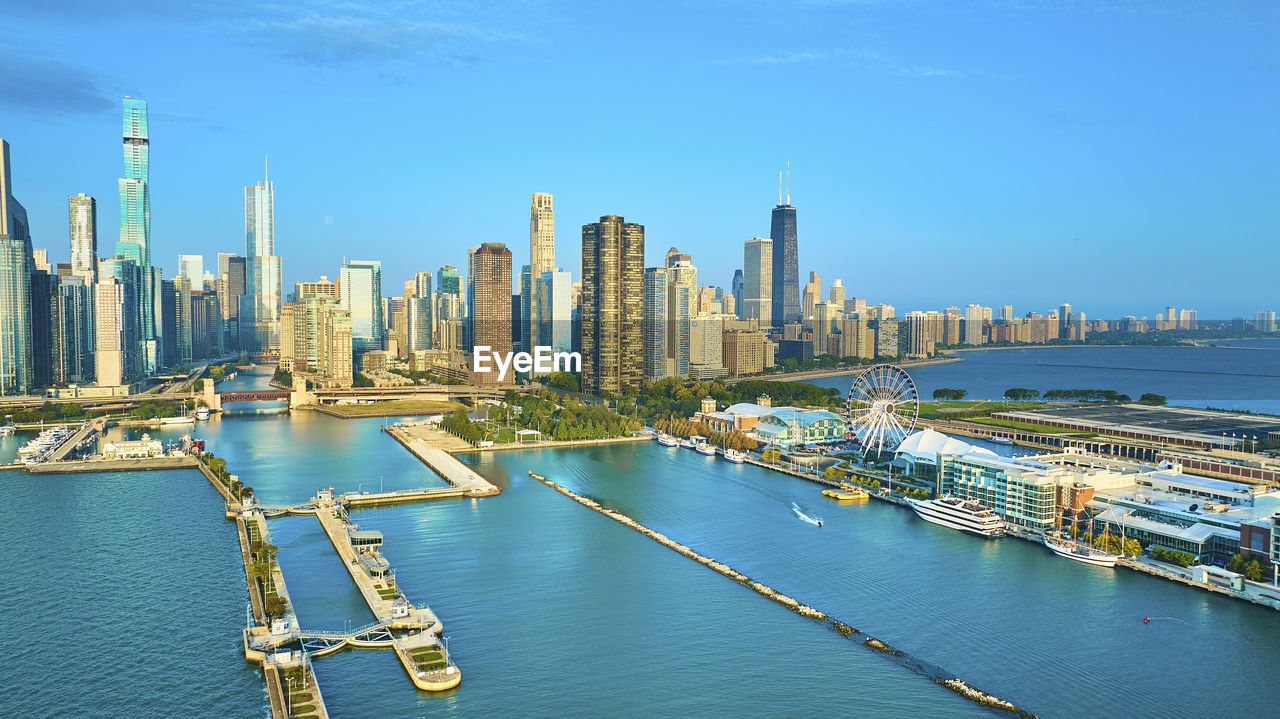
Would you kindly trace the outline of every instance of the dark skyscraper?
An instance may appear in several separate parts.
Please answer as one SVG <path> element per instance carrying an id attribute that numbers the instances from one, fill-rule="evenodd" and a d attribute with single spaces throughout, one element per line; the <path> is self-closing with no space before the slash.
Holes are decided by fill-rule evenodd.
<path id="1" fill-rule="evenodd" d="M 620 395 L 624 390 L 640 388 L 644 373 L 644 226 L 627 222 L 621 216 L 603 216 L 598 223 L 582 225 L 582 298 L 580 303 L 582 368 L 581 387 L 583 392 L 597 395 L 604 391 Z"/>
<path id="2" fill-rule="evenodd" d="M 773 323 L 776 328 L 786 324 L 803 321 L 799 289 L 798 252 L 796 210 L 790 203 L 789 192 L 789 171 L 788 167 L 785 203 L 780 181 L 779 203 L 773 210 L 770 237 L 773 241 L 773 260 L 772 283 Z"/>

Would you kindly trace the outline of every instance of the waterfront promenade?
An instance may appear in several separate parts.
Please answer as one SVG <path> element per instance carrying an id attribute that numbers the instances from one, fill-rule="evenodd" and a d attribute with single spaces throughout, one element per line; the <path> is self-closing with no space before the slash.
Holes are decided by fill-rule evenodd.
<path id="1" fill-rule="evenodd" d="M 420 425 L 383 427 L 383 431 L 387 432 L 453 487 L 462 490 L 466 496 L 481 497 L 499 494 L 501 490 L 477 472 L 451 455 L 450 450 L 472 450 L 470 443 L 446 433 Z"/>

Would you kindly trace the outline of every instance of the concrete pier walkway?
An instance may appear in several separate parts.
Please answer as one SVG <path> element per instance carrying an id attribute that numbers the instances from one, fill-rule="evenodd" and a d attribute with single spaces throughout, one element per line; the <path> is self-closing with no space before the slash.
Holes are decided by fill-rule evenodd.
<path id="1" fill-rule="evenodd" d="M 411 427 L 393 426 L 382 428 L 408 449 L 453 487 L 462 490 L 465 496 L 476 497 L 497 495 L 502 491 L 473 469 L 450 454 L 448 449 L 470 448 L 469 444 L 448 434 L 420 426 Z"/>

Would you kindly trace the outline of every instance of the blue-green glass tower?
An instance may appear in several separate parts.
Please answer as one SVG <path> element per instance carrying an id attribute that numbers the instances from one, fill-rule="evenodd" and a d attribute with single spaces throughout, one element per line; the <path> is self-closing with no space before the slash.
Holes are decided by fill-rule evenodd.
<path id="1" fill-rule="evenodd" d="M 137 313 L 143 373 L 154 374 L 163 363 L 158 355 L 159 321 L 155 308 L 158 297 L 155 286 L 159 273 L 152 270 L 151 255 L 151 218 L 149 188 L 149 136 L 147 104 L 145 100 L 126 97 L 124 101 L 123 122 L 123 144 L 124 176 L 119 179 L 120 211 L 120 233 L 115 254 L 136 263 L 142 278 L 137 295 L 137 308 L 126 308 L 126 312 Z"/>

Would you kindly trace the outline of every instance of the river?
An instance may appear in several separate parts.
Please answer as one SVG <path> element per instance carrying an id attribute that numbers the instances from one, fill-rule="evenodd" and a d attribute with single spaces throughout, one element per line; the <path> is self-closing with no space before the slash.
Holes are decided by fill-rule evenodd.
<path id="1" fill-rule="evenodd" d="M 399 584 L 413 601 L 428 603 L 441 618 L 465 680 L 443 696 L 417 692 L 390 651 L 354 650 L 316 660 L 314 667 L 332 716 L 905 716 L 1000 716 L 965 701 L 896 662 L 772 602 L 533 481 L 529 469 L 597 498 L 697 550 L 1044 717 L 1080 715 L 1198 717 L 1222 713 L 1268 716 L 1278 697 L 1266 678 L 1280 672 L 1280 619 L 1275 612 L 1131 572 L 1085 568 L 1015 539 L 985 541 L 921 522 L 902 508 L 876 503 L 840 507 L 822 500 L 818 486 L 780 474 L 645 443 L 583 448 L 488 453 L 464 457 L 505 490 L 499 497 L 425 503 L 356 511 L 355 521 L 382 532 Z M 222 518 L 220 499 L 197 472 L 35 476 L 9 470 L 3 528 L 10 550 L 2 561 L 9 588 L 0 598 L 11 627 L 2 640 L 6 714 L 17 716 L 266 716 L 263 682 L 239 651 L 246 596 L 233 524 Z M 250 409 L 194 426 L 154 431 L 166 441 L 192 430 L 268 503 L 302 501 L 321 486 L 374 491 L 440 482 L 371 419 L 345 420 L 303 410 L 286 416 Z M 309 629 L 336 629 L 369 621 L 370 614 L 313 517 L 271 519 L 269 526 L 301 624 Z M 791 502 L 824 519 L 821 528 L 797 520 Z M 266 378 L 241 375 L 235 387 L 260 386 Z"/>

